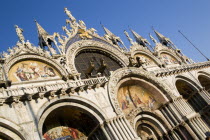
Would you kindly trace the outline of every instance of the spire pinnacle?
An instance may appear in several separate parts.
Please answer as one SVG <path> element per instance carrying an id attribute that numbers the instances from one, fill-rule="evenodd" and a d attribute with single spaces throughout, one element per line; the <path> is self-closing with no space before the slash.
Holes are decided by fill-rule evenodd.
<path id="1" fill-rule="evenodd" d="M 102 27 L 107 35 L 115 37 L 114 36 L 116 37 L 116 35 L 115 35 L 103 25 L 101 23 Z"/>
<path id="2" fill-rule="evenodd" d="M 44 46 L 47 46 L 51 44 L 52 41 L 53 43 L 54 38 L 53 40 L 53 36 L 49 35 L 39 23 L 35 20 L 35 21 L 37 28 L 39 41 L 39 45 L 40 45 L 42 49 Z"/>
<path id="3" fill-rule="evenodd" d="M 118 37 L 105 27 L 103 27 L 105 26 L 101 24 L 103 29 L 104 29 L 104 30 L 106 34 L 105 33 L 105 38 L 111 41 L 113 41 L 111 42 L 115 45 L 118 45 L 119 47 L 118 42 L 122 44 L 123 45 L 124 45 L 121 39 L 119 38 L 121 37 Z"/>
<path id="4" fill-rule="evenodd" d="M 163 35 L 155 30 L 154 31 L 157 37 L 161 44 L 168 46 L 171 45 L 171 47 L 175 47 L 172 41 L 168 38 Z"/>
<path id="5" fill-rule="evenodd" d="M 151 44 L 147 41 L 148 40 L 144 38 L 134 31 L 135 30 L 130 29 L 136 41 L 136 42 L 145 47 L 148 47 L 146 46 Z"/>

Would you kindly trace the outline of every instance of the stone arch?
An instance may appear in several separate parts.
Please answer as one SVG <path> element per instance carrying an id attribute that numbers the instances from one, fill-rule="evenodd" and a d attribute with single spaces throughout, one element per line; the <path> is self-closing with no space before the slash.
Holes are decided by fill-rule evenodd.
<path id="1" fill-rule="evenodd" d="M 178 76 L 177 75 L 175 84 L 177 92 L 184 98 L 186 102 L 188 102 L 193 109 L 197 112 L 199 111 L 206 106 L 206 102 L 205 101 L 201 95 L 200 93 L 202 90 L 202 88 L 199 83 L 196 82 L 186 77 L 182 76 Z"/>
<path id="2" fill-rule="evenodd" d="M 171 91 L 167 86 L 160 81 L 151 73 L 137 68 L 132 68 L 133 67 L 129 68 L 123 68 L 119 69 L 112 73 L 112 74 L 109 81 L 108 86 L 108 92 L 110 100 L 111 103 L 114 109 L 117 114 L 122 114 L 122 110 L 120 107 L 119 103 L 117 99 L 118 88 L 115 86 L 120 84 L 117 84 L 124 79 L 127 78 L 133 77 L 141 79 L 145 81 L 147 81 L 154 85 L 153 87 L 159 88 L 158 89 L 159 93 L 162 93 L 162 97 L 166 100 L 164 101 L 167 102 L 173 98 L 175 97 Z"/>
<path id="3" fill-rule="evenodd" d="M 152 60 L 157 66 L 161 66 L 161 64 L 160 60 L 156 58 L 153 54 L 149 54 L 152 52 L 148 52 L 141 50 L 142 51 L 138 50 L 136 52 L 135 50 L 132 54 L 133 57 L 138 54 L 140 54 L 144 55 Z"/>
<path id="4" fill-rule="evenodd" d="M 166 135 L 169 129 L 170 129 L 169 127 L 164 120 L 164 118 L 163 118 L 157 114 L 150 111 L 150 109 L 142 108 L 143 109 L 138 109 L 133 112 L 135 112 L 132 117 L 133 118 L 130 118 L 131 123 L 135 129 L 137 133 L 137 135 L 140 131 L 144 133 L 143 134 L 150 138 L 157 138 L 155 139 L 162 137 L 165 133 Z M 144 130 L 144 127 L 148 127 L 146 128 L 150 129 L 150 133 Z M 140 135 L 139 135 L 140 137 L 142 136 Z M 142 139 L 144 139 L 143 136 Z"/>
<path id="5" fill-rule="evenodd" d="M 109 54 L 110 54 L 116 58 L 116 60 L 120 60 L 119 61 L 123 66 L 127 66 L 129 63 L 129 61 L 127 57 L 123 53 L 113 46 L 111 46 L 101 42 L 92 40 L 81 40 L 71 44 L 71 45 L 68 49 L 66 53 L 67 58 L 67 62 L 70 68 L 72 73 L 77 73 L 77 68 L 76 70 L 74 59 L 78 52 L 84 49 L 94 49 L 103 51 Z"/>
<path id="6" fill-rule="evenodd" d="M 201 87 L 199 82 L 188 77 L 183 75 L 179 75 L 175 77 L 175 79 L 174 83 L 175 83 L 179 80 L 182 80 L 189 84 L 193 86 L 193 88 L 194 88 L 198 91 L 203 88 Z"/>
<path id="7" fill-rule="evenodd" d="M 67 74 L 67 72 L 61 65 L 54 61 L 48 58 L 41 56 L 31 54 L 27 55 L 23 54 L 25 55 L 22 55 L 15 57 L 12 59 L 8 61 L 7 62 L 5 65 L 5 72 L 7 75 L 7 77 L 10 70 L 12 67 L 13 66 L 19 62 L 28 60 L 32 60 L 44 63 L 52 67 L 62 76 L 68 75 Z"/>
<path id="8" fill-rule="evenodd" d="M 200 83 L 202 87 L 204 87 L 206 91 L 210 93 L 210 74 L 209 73 L 200 71 L 199 73 L 198 71 L 198 77 L 197 78 Z"/>
<path id="9" fill-rule="evenodd" d="M 181 65 L 182 61 L 174 52 L 167 50 L 162 50 L 158 52 L 158 56 L 161 57 L 161 54 L 165 54 L 164 53 L 172 57 L 173 59 L 174 57 L 177 61 L 179 65 L 180 63 Z"/>
<path id="10" fill-rule="evenodd" d="M 50 115 L 54 112 L 65 107 L 65 110 L 77 110 L 81 111 L 85 114 L 92 118 L 96 124 L 93 124 L 96 125 L 97 123 L 97 129 L 102 123 L 103 125 L 104 120 L 107 119 L 105 114 L 103 113 L 99 107 L 90 101 L 87 100 L 79 97 L 65 97 L 61 99 L 55 99 L 51 101 L 53 102 L 48 102 L 41 107 L 37 115 L 38 125 L 38 129 L 41 137 L 42 134 L 43 136 L 43 126 Z M 91 127 L 91 131 L 94 131 L 96 130 L 92 130 L 92 128 Z"/>
<path id="11" fill-rule="evenodd" d="M 22 128 L 16 124 L 10 121 L 3 118 L 0 118 L 0 137 L 2 136 L 9 139 L 10 140 L 10 139 L 13 140 L 27 140 L 29 137 L 27 133 L 22 129 L 24 128 Z"/>

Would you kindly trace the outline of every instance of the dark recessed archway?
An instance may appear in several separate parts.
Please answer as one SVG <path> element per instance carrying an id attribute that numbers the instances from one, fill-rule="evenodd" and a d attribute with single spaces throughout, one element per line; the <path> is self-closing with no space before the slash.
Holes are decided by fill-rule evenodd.
<path id="1" fill-rule="evenodd" d="M 62 107 L 60 107 L 52 111 L 47 117 L 43 125 L 42 133 L 44 138 L 47 139 L 51 140 L 55 139 L 68 138 L 72 140 L 77 139 L 87 139 L 99 125 L 99 123 L 95 117 L 86 111 L 76 107 L 64 106 Z"/>
<path id="2" fill-rule="evenodd" d="M 206 76 L 202 75 L 200 75 L 199 74 L 198 79 L 203 87 L 206 88 L 204 89 L 210 93 L 210 78 Z"/>
<path id="3" fill-rule="evenodd" d="M 196 88 L 187 82 L 183 80 L 177 80 L 176 83 L 176 87 L 178 91 L 180 94 L 181 95 L 182 95 L 184 99 L 189 99 L 189 97 L 197 91 Z"/>
<path id="4" fill-rule="evenodd" d="M 102 75 L 106 76 L 110 76 L 110 71 L 114 71 L 124 66 L 123 65 L 123 64 L 113 56 L 110 54 L 104 51 L 93 49 L 85 49 L 81 51 L 76 55 L 75 62 L 76 68 L 79 73 L 81 73 L 81 78 L 83 79 L 91 77 L 96 77 L 99 73 Z"/>

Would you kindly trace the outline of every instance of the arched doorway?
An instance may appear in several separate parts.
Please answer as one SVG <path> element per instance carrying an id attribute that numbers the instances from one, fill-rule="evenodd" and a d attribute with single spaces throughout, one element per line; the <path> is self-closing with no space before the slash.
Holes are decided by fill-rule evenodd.
<path id="1" fill-rule="evenodd" d="M 83 105 L 75 103 L 63 102 L 61 103 L 55 104 L 55 105 L 46 110 L 43 114 L 41 118 L 42 121 L 39 124 L 41 128 L 41 133 L 43 138 L 47 140 L 61 139 L 76 140 L 95 140 L 99 139 L 102 140 L 107 138 L 100 127 L 103 122 L 103 121 L 99 114 L 96 114 L 99 112 L 93 112 L 96 110 L 91 110 L 91 108 L 85 107 Z"/>
<path id="2" fill-rule="evenodd" d="M 134 120 L 135 128 L 138 135 L 142 140 L 146 140 L 162 138 L 164 137 L 164 134 L 167 134 L 168 128 L 168 127 L 162 119 L 153 113 L 148 111 L 143 111 L 136 115 L 136 116 Z"/>

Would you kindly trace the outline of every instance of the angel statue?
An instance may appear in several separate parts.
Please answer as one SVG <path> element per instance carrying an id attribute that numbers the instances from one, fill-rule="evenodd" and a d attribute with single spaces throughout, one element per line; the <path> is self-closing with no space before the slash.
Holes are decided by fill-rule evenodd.
<path id="1" fill-rule="evenodd" d="M 17 35 L 21 43 L 22 43 L 26 42 L 24 41 L 25 39 L 23 35 L 23 29 L 19 28 L 16 24 L 15 26 Z"/>
<path id="2" fill-rule="evenodd" d="M 64 8 L 64 12 L 65 12 L 72 22 L 75 22 L 76 20 L 72 15 L 70 11 L 66 8 Z"/>

